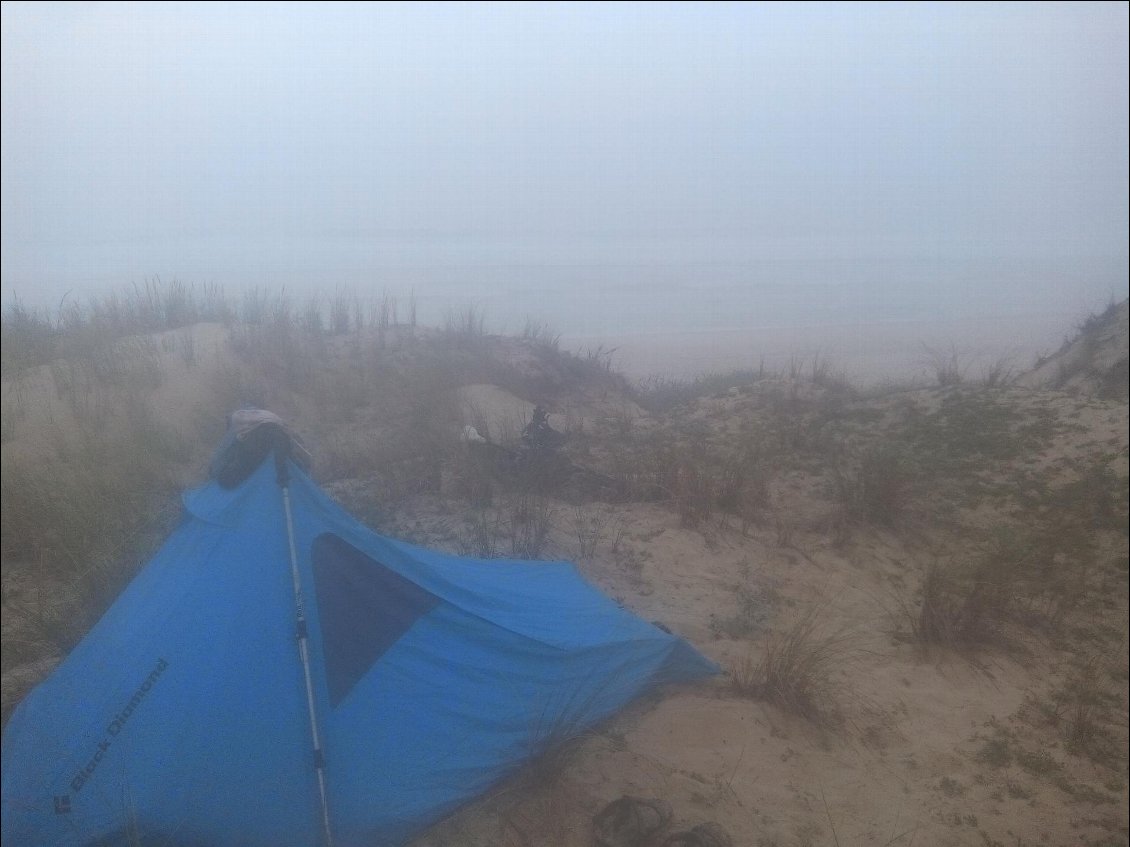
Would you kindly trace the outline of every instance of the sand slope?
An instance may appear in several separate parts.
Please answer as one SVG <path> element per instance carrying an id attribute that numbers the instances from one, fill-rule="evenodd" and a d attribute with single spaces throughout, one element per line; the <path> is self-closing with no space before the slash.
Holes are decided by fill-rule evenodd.
<path id="1" fill-rule="evenodd" d="M 861 394 L 823 374 L 753 378 L 670 407 L 650 407 L 604 370 L 532 344 L 496 338 L 433 348 L 422 332 L 346 371 L 333 369 L 353 341 L 341 339 L 307 383 L 297 369 L 280 376 L 240 350 L 250 342 L 222 328 L 201 327 L 157 348 L 164 375 L 149 397 L 152 413 L 201 443 L 220 429 L 220 409 L 244 395 L 289 417 L 316 452 L 315 472 L 335 497 L 382 532 L 458 552 L 509 554 L 525 521 L 544 521 L 539 556 L 574 558 L 588 578 L 637 613 L 679 632 L 728 671 L 722 677 L 648 698 L 530 767 L 417 840 L 416 845 L 590 845 L 593 815 L 621 795 L 663 798 L 676 815 L 666 832 L 713 820 L 739 845 L 874 844 L 1125 844 L 1127 840 L 1127 403 L 1068 385 L 1052 391 L 1038 372 L 1014 387 L 954 386 Z M 983 585 L 1004 587 L 1007 608 L 976 643 L 937 646 L 914 638 L 930 568 L 966 576 L 994 556 Z M 465 423 L 510 450 L 535 403 L 548 406 L 553 427 L 569 434 L 560 475 L 596 483 L 523 489 L 514 480 L 469 461 L 458 434 Z M 76 428 L 51 382 L 61 371 L 45 368 L 5 387 L 5 462 L 51 450 L 50 427 Z M 9 703 L 52 667 L 51 650 L 29 651 L 30 624 L 12 611 L 44 589 L 67 592 L 26 563 L 5 561 L 5 648 L 20 644 L 19 659 L 4 663 L 5 700 Z M 812 642 L 824 651 L 808 709 L 796 709 L 749 683 L 757 667 L 799 620 L 812 623 Z M 1116 362 L 1126 340 L 1124 305 L 1120 327 L 1089 342 L 1089 362 Z M 198 468 L 206 449 L 199 446 L 186 465 Z"/>

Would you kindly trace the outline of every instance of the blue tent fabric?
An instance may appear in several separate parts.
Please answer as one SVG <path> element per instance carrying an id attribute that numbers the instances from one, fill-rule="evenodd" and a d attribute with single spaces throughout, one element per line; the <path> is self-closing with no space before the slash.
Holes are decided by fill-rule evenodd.
<path id="1" fill-rule="evenodd" d="M 2 830 L 4 845 L 140 844 L 281 846 L 321 844 L 321 813 L 302 666 L 298 656 L 285 512 L 273 462 L 266 461 L 240 486 L 228 490 L 213 482 L 185 495 L 186 519 L 71 655 L 18 706 L 4 732 L 2 759 Z M 378 535 L 351 518 L 293 464 L 290 493 L 300 577 L 306 608 L 315 697 L 324 749 L 327 798 L 334 843 L 343 846 L 401 844 L 552 745 L 607 717 L 634 698 L 660 684 L 695 680 L 719 670 L 689 644 L 634 616 L 587 583 L 569 562 L 481 561 L 438 553 Z"/>

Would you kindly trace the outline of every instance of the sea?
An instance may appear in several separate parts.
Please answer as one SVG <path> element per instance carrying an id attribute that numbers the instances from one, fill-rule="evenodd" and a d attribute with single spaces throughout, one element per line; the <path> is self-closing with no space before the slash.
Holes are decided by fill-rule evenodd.
<path id="1" fill-rule="evenodd" d="M 276 238 L 223 236 L 101 245 L 44 269 L 32 288 L 42 294 L 109 291 L 156 277 L 217 286 L 236 297 L 242 288 L 284 293 L 298 304 L 310 298 L 328 299 L 341 292 L 375 303 L 384 296 L 395 300 L 401 321 L 413 303 L 419 324 L 440 326 L 473 308 L 488 332 L 520 333 L 531 328 L 558 338 L 565 349 L 606 359 L 635 380 L 653 377 L 691 378 L 706 373 L 739 369 L 783 370 L 817 361 L 859 383 L 928 379 L 937 361 L 956 362 L 972 380 L 998 364 L 1019 372 L 1055 350 L 1089 314 L 1128 296 L 1128 256 L 1058 255 L 1048 246 L 1037 256 L 946 247 L 858 246 L 800 239 L 770 242 L 742 235 L 694 234 L 488 236 L 482 234 L 358 232 Z M 8 272 L 5 288 L 20 296 L 21 275 Z"/>

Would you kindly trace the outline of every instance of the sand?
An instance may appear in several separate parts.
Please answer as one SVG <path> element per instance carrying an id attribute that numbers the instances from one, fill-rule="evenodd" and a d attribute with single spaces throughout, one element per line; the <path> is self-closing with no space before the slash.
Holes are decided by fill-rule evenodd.
<path id="1" fill-rule="evenodd" d="M 596 473 L 613 475 L 615 451 L 664 437 L 673 445 L 719 445 L 740 438 L 769 438 L 782 410 L 799 403 L 793 424 L 817 445 L 831 419 L 848 448 L 894 440 L 955 410 L 974 410 L 987 428 L 1005 420 L 1022 450 L 994 441 L 998 454 L 963 465 L 943 465 L 911 487 L 905 513 L 890 526 L 861 523 L 845 531 L 831 487 L 835 476 L 817 446 L 774 466 L 764 503 L 744 519 L 720 510 L 691 527 L 668 497 L 550 497 L 551 530 L 543 557 L 575 559 L 586 577 L 635 612 L 684 636 L 726 671 L 707 683 L 668 689 L 643 699 L 546 759 L 532 765 L 419 838 L 414 845 L 590 845 L 593 815 L 621 795 L 662 798 L 675 816 L 667 832 L 712 820 L 738 845 L 806 845 L 1125 844 L 1127 840 L 1127 662 L 1126 535 L 1108 522 L 1094 527 L 1095 562 L 1081 603 L 1056 622 L 1010 626 L 1006 637 L 970 651 L 923 647 L 909 638 L 906 610 L 915 608 L 923 576 L 932 564 L 972 555 L 976 533 L 1017 518 L 1029 481 L 1054 492 L 1105 466 L 1117 492 L 1127 479 L 1127 403 L 1045 388 L 1042 381 L 991 391 L 970 386 L 920 388 L 863 396 L 779 376 L 705 396 L 674 410 L 650 413 L 609 383 L 557 380 L 554 392 L 523 393 L 515 386 L 474 380 L 456 391 L 462 421 L 496 442 L 514 441 L 536 403 L 548 403 L 551 426 L 570 434 L 569 460 Z M 231 366 L 230 336 L 217 326 L 156 340 L 167 378 L 153 396 L 153 407 L 165 422 L 191 432 L 215 431 L 216 382 Z M 813 718 L 739 689 L 734 680 L 763 657 L 772 641 L 810 613 L 836 652 L 824 679 L 823 715 Z M 464 541 L 457 526 L 472 508 L 445 490 L 412 495 L 390 511 L 372 512 L 381 531 L 456 551 Z M 1089 658 L 1099 662 L 1102 703 L 1098 752 L 1080 753 L 1067 742 L 1063 701 Z M 4 456 L 34 450 L 44 420 L 70 424 L 43 368 L 22 383 L 28 410 Z M 371 479 L 344 477 L 324 480 L 345 505 L 362 513 Z M 5 672 L 5 693 L 15 696 L 54 664 L 50 657 Z M 1042 426 L 1031 443 L 1021 437 L 1027 424 Z M 6 614 L 5 640 L 21 636 Z M 590 529 L 589 544 L 577 532 L 582 524 Z"/>

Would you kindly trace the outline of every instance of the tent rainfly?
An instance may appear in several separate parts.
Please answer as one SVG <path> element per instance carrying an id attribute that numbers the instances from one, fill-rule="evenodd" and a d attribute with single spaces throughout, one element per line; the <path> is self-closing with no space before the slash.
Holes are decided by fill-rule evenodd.
<path id="1" fill-rule="evenodd" d="M 4 732 L 2 758 L 2 829 L 4 845 L 244 845 L 248 847 L 400 845 L 553 744 L 594 724 L 659 684 L 697 679 L 719 670 L 686 642 L 627 612 L 584 580 L 570 563 L 462 559 L 377 535 L 352 518 L 322 492 L 284 450 L 288 438 L 264 442 L 276 458 L 253 463 L 231 487 L 215 480 L 184 495 L 185 519 L 84 640 L 15 710 Z"/>

